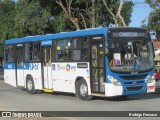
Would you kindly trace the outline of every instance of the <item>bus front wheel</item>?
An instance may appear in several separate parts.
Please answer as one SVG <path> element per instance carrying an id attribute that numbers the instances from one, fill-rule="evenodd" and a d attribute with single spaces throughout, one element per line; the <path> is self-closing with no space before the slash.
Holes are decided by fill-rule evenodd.
<path id="1" fill-rule="evenodd" d="M 92 96 L 88 95 L 88 87 L 86 81 L 83 79 L 79 80 L 76 82 L 76 97 L 77 97 L 83 100 L 91 100 L 92 98 Z"/>
<path id="2" fill-rule="evenodd" d="M 33 79 L 31 76 L 28 76 L 26 82 L 26 89 L 29 94 L 35 94 L 39 91 L 35 89 L 35 87 Z"/>

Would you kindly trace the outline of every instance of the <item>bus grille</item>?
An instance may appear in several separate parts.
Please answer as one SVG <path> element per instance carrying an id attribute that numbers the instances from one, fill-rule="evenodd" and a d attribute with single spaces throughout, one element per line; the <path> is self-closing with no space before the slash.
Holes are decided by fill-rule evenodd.
<path id="1" fill-rule="evenodd" d="M 127 87 L 127 90 L 130 91 L 137 91 L 142 90 L 142 86 L 137 86 L 139 87 Z"/>
<path id="2" fill-rule="evenodd" d="M 137 75 L 125 76 L 119 76 L 122 78 L 126 80 L 134 80 L 143 79 L 147 77 L 147 74 L 142 74 L 144 75 Z"/>

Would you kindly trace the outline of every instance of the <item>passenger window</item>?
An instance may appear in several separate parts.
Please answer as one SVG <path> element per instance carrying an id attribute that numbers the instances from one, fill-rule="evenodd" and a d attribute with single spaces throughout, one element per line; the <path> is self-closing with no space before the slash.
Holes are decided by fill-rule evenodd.
<path id="1" fill-rule="evenodd" d="M 40 42 L 34 42 L 36 43 L 31 42 L 33 43 L 26 43 L 25 46 L 25 61 L 30 61 L 39 62 L 40 60 Z"/>
<path id="2" fill-rule="evenodd" d="M 73 49 L 74 47 L 73 54 L 73 60 L 78 61 L 78 60 L 81 61 L 85 61 L 89 59 L 88 48 L 89 47 L 88 44 L 88 39 L 84 37 L 82 38 L 76 38 L 72 41 L 74 41 L 74 45 Z"/>
<path id="3" fill-rule="evenodd" d="M 40 42 L 36 42 L 35 44 L 34 42 L 34 61 L 40 61 Z"/>
<path id="4" fill-rule="evenodd" d="M 6 48 L 6 62 L 14 62 L 15 60 L 15 46 L 13 45 L 7 45 Z"/>
<path id="5" fill-rule="evenodd" d="M 16 60 L 17 66 L 23 66 L 24 56 L 24 51 L 23 44 L 17 44 L 16 47 Z"/>
<path id="6" fill-rule="evenodd" d="M 72 41 L 70 40 L 59 40 L 57 43 L 56 49 L 57 51 L 57 60 L 63 61 L 67 60 L 71 60 L 71 55 Z"/>

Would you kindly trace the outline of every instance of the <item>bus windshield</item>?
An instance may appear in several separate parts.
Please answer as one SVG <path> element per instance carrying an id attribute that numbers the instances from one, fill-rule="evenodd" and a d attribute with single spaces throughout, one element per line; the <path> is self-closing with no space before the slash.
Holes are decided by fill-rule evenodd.
<path id="1" fill-rule="evenodd" d="M 108 52 L 109 64 L 110 68 L 112 71 L 121 72 L 133 72 L 144 71 L 153 68 L 153 50 L 152 43 L 147 41 L 148 40 L 136 40 L 130 39 L 132 40 L 109 40 L 108 47 Z"/>

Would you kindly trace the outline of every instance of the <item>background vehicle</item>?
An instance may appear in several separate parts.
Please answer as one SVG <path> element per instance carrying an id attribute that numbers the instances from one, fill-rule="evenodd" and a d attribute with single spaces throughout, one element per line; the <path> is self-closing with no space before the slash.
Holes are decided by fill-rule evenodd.
<path id="1" fill-rule="evenodd" d="M 97 28 L 95 29 L 89 29 L 63 33 L 43 35 L 41 36 L 33 36 L 8 40 L 6 40 L 5 45 L 5 49 L 4 76 L 5 82 L 11 85 L 25 87 L 29 93 L 33 94 L 40 90 L 44 90 L 49 92 L 56 91 L 75 93 L 77 97 L 83 100 L 88 100 L 92 98 L 92 96 L 102 96 L 106 97 L 117 96 L 125 96 L 134 94 L 138 94 L 150 92 L 155 92 L 155 86 L 153 56 L 153 46 L 150 37 L 149 33 L 146 29 L 138 28 Z"/>

